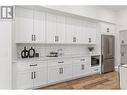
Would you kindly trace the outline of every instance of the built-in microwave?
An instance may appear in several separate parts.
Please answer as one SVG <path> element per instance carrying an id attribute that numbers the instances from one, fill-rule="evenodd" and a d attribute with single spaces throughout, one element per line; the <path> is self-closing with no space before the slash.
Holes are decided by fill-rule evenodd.
<path id="1" fill-rule="evenodd" d="M 100 56 L 91 56 L 91 67 L 94 66 L 99 66 L 100 64 Z"/>

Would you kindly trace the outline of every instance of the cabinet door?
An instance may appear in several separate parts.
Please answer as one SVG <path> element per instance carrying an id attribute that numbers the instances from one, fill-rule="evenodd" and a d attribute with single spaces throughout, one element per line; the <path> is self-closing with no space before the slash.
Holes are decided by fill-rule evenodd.
<path id="1" fill-rule="evenodd" d="M 85 63 L 74 63 L 73 66 L 73 75 L 74 77 L 84 75 L 87 73 L 87 68 Z"/>
<path id="2" fill-rule="evenodd" d="M 66 18 L 65 16 L 61 16 L 57 15 L 57 31 L 56 35 L 58 35 L 58 39 L 57 43 L 66 43 L 65 40 L 65 36 L 66 26 L 65 22 Z"/>
<path id="3" fill-rule="evenodd" d="M 123 89 L 127 89 L 127 84 L 126 81 L 127 83 L 127 78 L 126 74 L 127 72 L 127 68 L 125 67 L 120 67 L 120 88 Z"/>
<path id="4" fill-rule="evenodd" d="M 16 43 L 31 43 L 33 38 L 32 39 L 33 27 L 33 10 L 32 10 L 21 8 L 16 7 L 16 13 L 15 26 L 15 30 L 16 36 L 15 34 L 16 38 Z"/>
<path id="5" fill-rule="evenodd" d="M 123 44 L 127 44 L 127 39 L 126 34 L 127 36 L 127 31 L 123 31 L 121 32 L 120 33 L 120 43 Z"/>
<path id="6" fill-rule="evenodd" d="M 72 78 L 72 65 L 70 64 L 63 64 L 65 65 L 51 66 L 48 68 L 48 83 L 50 83 L 64 80 L 71 78 Z"/>
<path id="7" fill-rule="evenodd" d="M 46 16 L 46 42 L 49 43 L 55 43 L 59 41 L 59 35 L 56 34 L 57 32 L 56 33 L 57 29 L 56 31 L 57 27 L 56 29 L 57 25 L 56 20 L 56 15 L 47 13 Z"/>
<path id="8" fill-rule="evenodd" d="M 115 25 L 107 23 L 100 23 L 101 31 L 102 34 L 111 35 L 115 35 Z"/>
<path id="9" fill-rule="evenodd" d="M 34 41 L 32 42 L 41 43 L 45 43 L 45 35 L 46 37 L 45 32 L 45 13 L 44 12 L 34 11 L 34 32 L 33 33 L 34 37 Z"/>
<path id="10" fill-rule="evenodd" d="M 24 71 L 20 72 L 17 72 L 15 77 L 14 88 L 17 89 L 26 89 L 34 87 L 33 86 L 33 82 L 32 75 L 33 75 L 32 71 Z"/>
<path id="11" fill-rule="evenodd" d="M 67 17 L 66 22 L 66 42 L 69 43 L 76 43 L 76 39 L 75 35 L 76 35 L 74 31 L 76 30 L 74 30 L 75 24 L 74 19 L 70 17 Z"/>
<path id="12" fill-rule="evenodd" d="M 56 82 L 61 80 L 60 77 L 61 76 L 62 76 L 61 72 L 62 72 L 60 67 L 58 66 L 49 66 L 48 69 L 48 83 Z"/>
<path id="13" fill-rule="evenodd" d="M 87 22 L 85 24 L 85 29 L 84 34 L 85 32 L 84 36 L 85 34 L 85 43 L 90 44 L 96 44 L 96 24 L 95 23 Z"/>
<path id="14" fill-rule="evenodd" d="M 75 38 L 76 36 L 76 43 L 81 44 L 79 43 L 83 43 L 82 36 L 83 26 L 83 22 L 81 20 L 75 19 L 74 22 L 74 28 L 73 26 L 74 30 L 73 32 L 75 32 L 74 35 Z"/>
<path id="15" fill-rule="evenodd" d="M 41 86 L 47 84 L 47 67 L 40 67 L 42 68 L 35 69 L 34 72 L 34 87 L 36 87 Z"/>

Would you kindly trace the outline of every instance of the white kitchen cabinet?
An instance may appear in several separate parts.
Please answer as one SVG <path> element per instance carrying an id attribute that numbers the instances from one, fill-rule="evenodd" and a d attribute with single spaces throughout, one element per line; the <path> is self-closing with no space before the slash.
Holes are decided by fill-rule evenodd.
<path id="1" fill-rule="evenodd" d="M 74 64 L 73 65 L 73 76 L 76 77 L 84 75 L 86 75 L 87 71 L 87 68 L 85 63 L 76 63 Z"/>
<path id="2" fill-rule="evenodd" d="M 121 65 L 123 66 L 119 66 L 119 79 L 120 85 L 120 89 L 122 89 L 126 90 L 127 88 L 127 75 L 126 77 L 127 69 L 127 65 Z"/>
<path id="3" fill-rule="evenodd" d="M 90 68 L 91 72 L 91 74 L 101 73 L 101 66 L 94 66 Z"/>
<path id="4" fill-rule="evenodd" d="M 83 42 L 82 37 L 83 25 L 82 27 L 83 23 L 81 20 L 75 19 L 71 17 L 67 17 L 66 22 L 66 26 L 67 24 L 66 29 L 66 42 L 69 43 L 74 43 L 72 44 L 77 43 L 79 44 Z"/>
<path id="5" fill-rule="evenodd" d="M 47 12 L 46 21 L 46 37 L 47 41 L 46 39 L 47 43 L 65 43 L 65 28 L 66 30 L 65 21 L 65 17 L 63 16 L 56 15 L 48 13 Z"/>
<path id="6" fill-rule="evenodd" d="M 101 34 L 111 35 L 115 35 L 115 25 L 109 23 L 105 23 L 101 22 L 100 24 Z"/>
<path id="7" fill-rule="evenodd" d="M 13 88 L 16 89 L 23 89 L 36 88 L 43 85 L 47 84 L 47 65 L 44 64 L 48 64 L 44 61 L 45 62 L 41 61 L 43 62 L 28 62 L 20 63 L 22 62 L 16 63 L 14 63 L 13 66 Z M 26 64 L 28 65 L 25 65 Z M 19 67 L 20 66 L 22 67 Z M 21 69 L 22 68 L 24 69 Z"/>
<path id="8" fill-rule="evenodd" d="M 15 25 L 16 43 L 45 43 L 45 13 L 43 12 L 41 12 L 33 10 L 23 8 L 17 7 L 16 6 L 16 10 Z"/>
<path id="9" fill-rule="evenodd" d="M 31 10 L 23 8 L 17 8 L 16 6 L 16 11 L 15 15 L 16 13 L 15 22 L 15 32 L 16 36 L 15 34 L 16 39 L 16 43 L 31 43 L 31 42 L 33 39 L 33 33 L 32 35 L 33 31 L 33 10 Z"/>
<path id="10" fill-rule="evenodd" d="M 14 88 L 15 89 L 26 89 L 34 87 L 33 86 L 32 73 L 32 71 L 28 70 L 29 71 L 25 71 L 14 73 L 16 74 L 14 84 L 13 82 Z"/>
<path id="11" fill-rule="evenodd" d="M 73 70 L 72 68 L 73 72 L 73 77 L 77 77 L 84 76 L 88 74 L 89 74 L 90 62 L 89 57 L 84 57 L 82 58 L 83 57 L 79 58 L 73 59 Z"/>
<path id="12" fill-rule="evenodd" d="M 97 33 L 96 35 L 97 30 L 96 32 L 97 26 L 96 28 L 96 23 L 88 22 L 85 21 L 83 24 L 83 32 L 82 36 L 83 34 L 83 39 L 85 44 L 96 44 L 96 37 Z"/>
<path id="13" fill-rule="evenodd" d="M 127 31 L 123 31 L 119 32 L 120 34 L 120 44 L 123 45 L 125 44 L 126 46 L 127 42 L 127 38 L 126 34 L 127 36 Z"/>
<path id="14" fill-rule="evenodd" d="M 34 31 L 33 35 L 36 37 L 33 39 L 36 39 L 32 42 L 39 43 L 46 43 L 46 39 L 45 35 L 46 37 L 45 28 L 45 21 L 46 23 L 45 18 L 45 13 L 44 12 L 36 11 L 35 9 L 34 14 L 34 23 L 33 27 L 34 25 L 33 30 L 34 28 L 33 33 Z"/>
<path id="15" fill-rule="evenodd" d="M 34 81 L 34 87 L 37 87 L 42 86 L 47 84 L 47 68 L 45 67 L 40 67 L 42 68 L 34 69 L 34 78 L 35 76 Z"/>
<path id="16" fill-rule="evenodd" d="M 51 83 L 60 81 L 68 79 L 72 77 L 72 64 L 64 64 L 62 65 L 52 66 L 48 67 L 48 83 Z"/>

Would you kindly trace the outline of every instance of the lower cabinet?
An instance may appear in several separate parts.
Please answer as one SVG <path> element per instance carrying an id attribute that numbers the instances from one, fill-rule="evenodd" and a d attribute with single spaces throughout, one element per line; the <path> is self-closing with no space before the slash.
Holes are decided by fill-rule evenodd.
<path id="1" fill-rule="evenodd" d="M 36 88 L 40 86 L 48 84 L 47 83 L 47 66 L 40 66 L 37 64 L 29 63 L 25 63 L 27 64 L 29 64 L 28 67 L 27 71 L 26 68 L 23 70 L 19 70 L 15 69 L 13 72 L 13 88 L 16 89 L 27 89 Z M 19 65 L 23 67 L 21 68 L 25 68 L 22 66 L 26 66 L 22 64 L 25 64 L 23 63 L 18 63 L 20 64 L 16 63 L 18 64 L 15 63 L 14 65 Z M 12 66 L 15 67 L 19 67 L 17 66 Z"/>
<path id="2" fill-rule="evenodd" d="M 42 67 L 38 69 L 35 69 L 33 75 L 34 73 L 34 81 L 33 79 L 34 84 L 33 82 L 34 87 L 38 87 L 44 85 L 48 84 L 47 83 L 47 67 Z"/>
<path id="3" fill-rule="evenodd" d="M 83 75 L 87 74 L 87 73 L 88 69 L 87 71 L 88 65 L 87 67 L 86 63 L 74 63 L 73 66 L 73 77 L 83 76 Z"/>
<path id="4" fill-rule="evenodd" d="M 13 66 L 13 88 L 16 89 L 32 89 L 48 85 L 55 83 L 64 81 L 80 77 L 86 76 L 92 74 L 98 73 L 101 72 L 101 67 L 99 66 L 91 67 L 90 62 L 90 58 L 88 57 L 80 57 L 78 58 L 66 59 L 53 60 L 41 62 L 33 62 L 27 63 L 29 62 L 14 63 Z"/>
<path id="5" fill-rule="evenodd" d="M 17 89 L 21 89 L 32 88 L 33 86 L 32 73 L 32 71 L 27 70 L 29 71 L 18 72 L 14 74 L 16 74 L 15 79 L 14 83 L 13 81 L 13 85 L 14 87 L 12 88 Z"/>
<path id="6" fill-rule="evenodd" d="M 51 83 L 61 81 L 67 79 L 72 78 L 72 64 L 61 64 L 63 65 L 49 66 L 48 69 L 48 83 Z"/>

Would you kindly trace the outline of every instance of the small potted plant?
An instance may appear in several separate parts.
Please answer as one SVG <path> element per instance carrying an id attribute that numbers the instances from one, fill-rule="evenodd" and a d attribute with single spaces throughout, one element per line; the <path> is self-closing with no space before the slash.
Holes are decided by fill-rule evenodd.
<path id="1" fill-rule="evenodd" d="M 94 48 L 95 47 L 88 47 L 89 51 L 89 55 L 90 54 L 94 53 L 92 52 Z"/>

